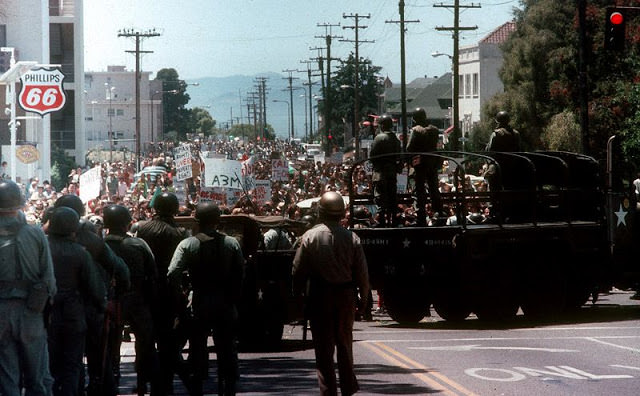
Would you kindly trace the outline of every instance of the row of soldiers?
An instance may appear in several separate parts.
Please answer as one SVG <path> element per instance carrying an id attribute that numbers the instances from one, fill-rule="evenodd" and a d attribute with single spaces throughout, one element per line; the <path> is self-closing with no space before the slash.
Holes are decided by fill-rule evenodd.
<path id="1" fill-rule="evenodd" d="M 135 238 L 130 231 L 132 219 L 128 209 L 120 204 L 106 207 L 103 214 L 105 233 L 94 224 L 83 219 L 85 207 L 77 195 L 64 195 L 57 200 L 54 207 L 45 217 L 42 228 L 26 224 L 22 210 L 24 200 L 18 186 L 8 179 L 0 183 L 0 395 L 19 396 L 23 388 L 27 395 L 74 395 L 116 395 L 118 391 L 120 348 L 123 325 L 127 322 L 135 337 L 137 383 L 134 393 L 158 395 L 173 394 L 173 375 L 178 375 L 192 395 L 202 394 L 202 387 L 208 373 L 207 337 L 212 333 L 218 352 L 218 394 L 234 394 L 238 363 L 234 332 L 237 313 L 235 307 L 243 276 L 244 260 L 238 241 L 215 231 L 221 211 L 213 204 L 200 204 L 196 213 L 201 232 L 195 237 L 190 237 L 173 221 L 179 205 L 175 194 L 165 193 L 156 198 L 154 219 L 137 223 Z M 183 287 L 182 273 L 186 268 L 197 273 L 191 286 L 202 297 L 192 302 L 193 311 L 187 311 L 187 289 Z M 200 251 L 225 255 L 221 265 L 212 269 L 203 265 L 207 258 Z M 193 352 L 191 369 L 182 360 L 182 349 L 188 338 Z M 189 320 L 196 331 L 179 332 Z M 217 294 L 201 292 L 207 288 L 224 292 Z M 219 288 L 210 288 L 212 280 L 220 283 Z M 85 374 L 83 356 L 87 362 Z"/>

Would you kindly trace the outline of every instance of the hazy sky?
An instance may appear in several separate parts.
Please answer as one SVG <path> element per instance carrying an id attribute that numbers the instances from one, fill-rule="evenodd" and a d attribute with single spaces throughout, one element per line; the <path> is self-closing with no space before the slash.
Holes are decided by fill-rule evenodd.
<path id="1" fill-rule="evenodd" d="M 314 36 L 325 36 L 325 29 L 316 24 L 341 24 L 332 30 L 333 34 L 352 41 L 355 37 L 354 29 L 343 29 L 354 24 L 354 18 L 343 18 L 343 14 L 370 15 L 370 18 L 360 18 L 360 25 L 369 27 L 359 30 L 359 40 L 372 40 L 376 43 L 361 43 L 359 52 L 361 57 L 367 57 L 395 82 L 400 82 L 400 43 L 399 24 L 384 22 L 399 20 L 398 1 L 392 0 L 88 0 L 84 0 L 85 66 L 86 71 L 104 71 L 108 65 L 125 65 L 132 71 L 135 67 L 134 55 L 124 52 L 135 48 L 134 39 L 118 37 L 118 29 L 134 28 L 140 31 L 154 28 L 162 35 L 144 40 L 142 49 L 153 52 L 142 57 L 142 70 L 155 72 L 164 67 L 175 68 L 183 79 L 212 76 L 251 75 L 264 72 L 280 73 L 286 69 L 307 69 L 300 61 L 317 56 L 317 51 L 310 51 L 310 47 L 325 47 L 325 41 Z M 405 0 L 405 20 L 419 20 L 419 23 L 406 23 L 406 81 L 426 75 L 432 76 L 441 75 L 451 68 L 448 57 L 432 58 L 431 52 L 452 53 L 451 32 L 436 31 L 436 27 L 453 27 L 453 9 L 437 8 L 433 4 L 452 5 L 455 1 Z M 477 4 L 482 8 L 461 9 L 460 26 L 478 26 L 478 30 L 461 33 L 460 46 L 473 45 L 497 27 L 512 19 L 512 8 L 519 6 L 519 1 L 491 0 L 484 2 L 460 0 L 461 5 Z M 332 57 L 345 57 L 354 50 L 354 44 L 333 39 Z"/>

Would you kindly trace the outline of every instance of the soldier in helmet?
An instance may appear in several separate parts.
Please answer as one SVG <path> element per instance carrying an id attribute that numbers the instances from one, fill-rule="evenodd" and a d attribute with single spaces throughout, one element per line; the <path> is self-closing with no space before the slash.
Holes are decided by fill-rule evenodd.
<path id="1" fill-rule="evenodd" d="M 50 251 L 46 236 L 38 227 L 26 224 L 21 209 L 25 203 L 20 188 L 12 180 L 0 180 L 0 257 L 5 264 L 0 267 L 0 367 L 0 394 L 13 396 L 22 394 L 21 387 L 29 395 L 50 395 L 52 382 L 49 370 L 49 359 L 47 347 L 47 335 L 43 318 L 43 311 L 48 301 L 57 291 Z"/>
<path id="2" fill-rule="evenodd" d="M 386 155 L 381 158 L 372 158 L 374 191 L 375 199 L 378 206 L 379 218 L 380 226 L 384 227 L 388 225 L 392 227 L 395 223 L 397 186 L 397 173 L 402 169 L 397 157 L 388 154 L 393 154 L 400 153 L 401 147 L 401 143 L 392 130 L 393 122 L 391 116 L 385 114 L 380 117 L 378 121 L 381 131 L 374 139 L 371 146 L 370 155 L 372 157 Z"/>
<path id="3" fill-rule="evenodd" d="M 520 136 L 519 132 L 510 126 L 510 115 L 505 111 L 499 111 L 494 118 L 497 124 L 496 128 L 492 133 L 489 139 L 489 142 L 486 147 L 486 151 L 511 152 L 516 152 L 521 151 L 520 142 Z"/>
<path id="4" fill-rule="evenodd" d="M 195 216 L 199 224 L 200 231 L 197 235 L 183 240 L 178 246 L 172 258 L 169 270 L 169 280 L 173 290 L 181 291 L 183 273 L 188 270 L 193 290 L 193 299 L 194 329 L 190 349 L 193 360 L 193 381 L 191 385 L 191 395 L 201 395 L 203 382 L 207 378 L 208 366 L 207 337 L 212 332 L 216 350 L 218 365 L 218 395 L 235 395 L 238 375 L 238 362 L 235 344 L 238 318 L 237 305 L 240 301 L 242 284 L 244 275 L 244 258 L 238 241 L 234 238 L 220 233 L 216 229 L 221 213 L 217 205 L 210 203 L 201 203 L 197 206 Z"/>
<path id="5" fill-rule="evenodd" d="M 176 313 L 171 311 L 173 301 L 167 280 L 167 275 L 170 262 L 176 248 L 181 241 L 187 237 L 186 231 L 176 225 L 174 218 L 179 209 L 179 201 L 175 194 L 168 192 L 164 192 L 155 198 L 153 208 L 155 212 L 153 219 L 139 222 L 136 236 L 144 240 L 149 246 L 155 257 L 158 275 L 158 298 L 153 307 L 155 326 L 160 364 L 161 379 L 163 392 L 172 393 L 173 379 L 175 372 L 185 381 L 186 373 L 181 364 L 180 347 L 174 327 L 174 320 Z"/>
<path id="6" fill-rule="evenodd" d="M 101 232 L 92 222 L 81 219 L 75 234 L 75 240 L 89 252 L 93 258 L 92 262 L 97 268 L 108 291 L 108 309 L 104 311 L 97 311 L 94 306 L 90 305 L 85 306 L 87 318 L 87 339 L 86 348 L 87 366 L 89 383 L 87 389 L 88 396 L 104 395 L 108 396 L 117 394 L 117 383 L 118 371 L 112 369 L 111 360 L 104 357 L 120 353 L 119 349 L 113 349 L 109 342 L 111 333 L 119 326 L 116 322 L 118 318 L 116 304 L 120 295 L 130 288 L 129 269 L 122 259 L 115 254 L 102 238 Z M 81 218 L 85 213 L 85 206 L 79 197 L 74 194 L 68 194 L 60 197 L 55 201 L 54 208 L 66 207 L 74 210 Z"/>
<path id="7" fill-rule="evenodd" d="M 58 207 L 51 213 L 48 235 L 58 291 L 54 296 L 48 333 L 49 343 L 50 365 L 54 379 L 53 391 L 54 395 L 78 395 L 87 328 L 85 306 L 93 305 L 96 311 L 103 312 L 106 306 L 106 289 L 89 253 L 79 243 L 75 242 L 75 234 L 79 226 L 79 216 L 73 209 L 66 207 Z"/>
<path id="8" fill-rule="evenodd" d="M 354 292 L 357 288 L 363 301 L 361 305 L 366 306 L 370 288 L 369 283 L 366 259 L 358 236 L 340 225 L 340 220 L 345 216 L 345 206 L 342 196 L 336 192 L 325 192 L 319 201 L 319 224 L 306 232 L 303 237 L 294 259 L 292 271 L 294 294 L 305 294 L 307 289 L 306 284 L 310 282 L 307 298 L 309 316 L 312 329 L 318 379 L 321 394 L 336 395 L 338 387 L 334 367 L 333 356 L 337 349 L 337 356 L 341 394 L 350 395 L 358 391 L 359 387 L 353 368 L 352 333 L 355 315 L 356 297 Z"/>
<path id="9" fill-rule="evenodd" d="M 443 211 L 439 188 L 438 171 L 441 168 L 442 160 L 436 157 L 430 157 L 417 155 L 412 158 L 412 165 L 414 169 L 414 176 L 416 195 L 416 211 L 417 219 L 416 224 L 419 226 L 426 226 L 426 197 L 425 184 L 428 189 L 431 200 L 432 209 L 436 216 L 441 220 L 446 220 L 446 215 L 442 213 Z M 416 153 L 425 152 L 431 152 L 436 151 L 439 132 L 438 128 L 428 123 L 426 112 L 423 108 L 416 108 L 413 113 L 413 121 L 414 125 L 411 130 L 410 136 L 407 145 L 407 151 Z"/>
<path id="10" fill-rule="evenodd" d="M 151 393 L 156 394 L 158 361 L 154 343 L 154 332 L 151 305 L 156 298 L 157 269 L 155 263 L 154 257 L 149 247 L 142 239 L 128 236 L 127 232 L 132 221 L 131 215 L 128 209 L 121 205 L 109 205 L 103 211 L 104 228 L 109 230 L 105 241 L 117 255 L 123 259 L 130 270 L 131 288 L 121 296 L 123 322 L 130 325 L 135 337 L 137 388 L 137 393 L 141 395 L 145 393 L 147 381 L 151 383 Z M 117 332 L 119 336 L 122 331 L 122 326 Z M 118 351 L 120 343 L 116 345 Z"/>

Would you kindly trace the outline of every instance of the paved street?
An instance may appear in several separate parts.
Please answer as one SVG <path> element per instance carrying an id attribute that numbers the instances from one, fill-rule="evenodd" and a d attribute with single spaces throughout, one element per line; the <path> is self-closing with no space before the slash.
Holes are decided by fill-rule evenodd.
<path id="1" fill-rule="evenodd" d="M 640 384 L 640 303 L 629 299 L 631 292 L 616 291 L 601 297 L 594 307 L 591 302 L 576 314 L 554 323 L 530 323 L 521 316 L 511 323 L 498 325 L 483 324 L 472 317 L 460 324 L 448 324 L 434 314 L 413 327 L 400 326 L 385 315 L 374 315 L 374 322 L 356 322 L 354 354 L 362 395 L 390 394 L 504 395 L 637 395 Z M 309 341 L 302 342 L 302 329 L 298 326 L 287 326 L 282 346 L 276 351 L 241 351 L 241 379 L 239 393 L 249 395 L 318 395 L 314 368 L 314 355 Z M 133 383 L 132 366 L 133 345 L 126 342 L 123 346 L 123 375 L 121 393 L 130 394 Z M 213 394 L 215 377 L 215 360 L 212 359 L 211 376 L 206 390 Z M 186 394 L 182 385 L 175 381 L 176 394 Z"/>

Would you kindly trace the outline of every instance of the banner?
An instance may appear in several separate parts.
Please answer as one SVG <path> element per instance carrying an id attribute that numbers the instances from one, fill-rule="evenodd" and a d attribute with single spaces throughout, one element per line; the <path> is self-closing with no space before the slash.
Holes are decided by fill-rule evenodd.
<path id="1" fill-rule="evenodd" d="M 242 171 L 242 165 L 239 161 L 215 158 L 204 158 L 205 172 L 205 187 L 220 187 L 228 189 L 242 189 L 241 177 Z"/>
<path id="2" fill-rule="evenodd" d="M 79 196 L 82 202 L 86 203 L 90 200 L 96 198 L 100 195 L 101 185 L 101 166 L 97 166 L 80 175 L 79 180 Z"/>
<path id="3" fill-rule="evenodd" d="M 244 185 L 244 189 L 247 191 L 251 190 L 255 188 L 254 167 L 255 161 L 253 155 L 246 160 L 242 162 L 242 174 Z"/>
<path id="4" fill-rule="evenodd" d="M 176 168 L 176 180 L 180 181 L 184 180 L 193 176 L 192 169 L 192 160 L 191 155 L 190 146 L 186 145 L 181 145 L 174 148 L 174 161 Z"/>
<path id="5" fill-rule="evenodd" d="M 215 188 L 205 187 L 200 190 L 199 196 L 199 203 L 208 202 L 212 202 L 218 205 L 222 205 L 227 203 L 227 194 L 225 189 L 219 188 Z"/>

